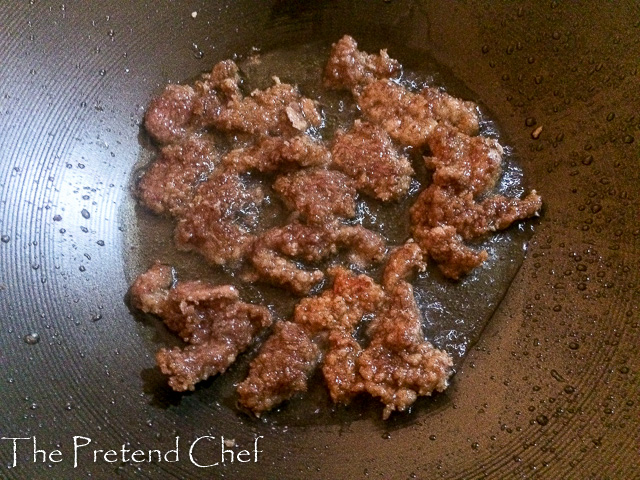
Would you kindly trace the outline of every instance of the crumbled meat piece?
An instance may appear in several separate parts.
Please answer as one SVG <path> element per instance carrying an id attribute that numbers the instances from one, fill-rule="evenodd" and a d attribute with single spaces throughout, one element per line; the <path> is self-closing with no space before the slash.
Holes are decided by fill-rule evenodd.
<path id="1" fill-rule="evenodd" d="M 280 195 L 288 209 L 296 212 L 310 224 L 322 224 L 333 220 L 337 217 L 348 218 L 355 216 L 356 210 L 355 200 L 356 191 L 350 178 L 338 171 L 321 169 L 305 169 L 278 178 L 273 185 L 275 191 Z"/>
<path id="2" fill-rule="evenodd" d="M 248 188 L 236 173 L 222 171 L 214 174 L 197 188 L 191 204 L 180 217 L 176 229 L 175 240 L 178 247 L 185 250 L 196 250 L 212 263 L 221 264 L 240 259 L 244 256 L 253 238 L 249 231 L 255 215 L 256 207 L 263 201 L 263 193 L 259 187 Z"/>
<path id="3" fill-rule="evenodd" d="M 424 253 L 418 244 L 411 240 L 403 245 L 394 249 L 390 254 L 384 269 L 382 283 L 386 291 L 390 291 L 402 282 L 407 282 L 412 274 L 425 271 L 426 265 L 424 258 Z"/>
<path id="4" fill-rule="evenodd" d="M 135 281 L 130 290 L 130 295 L 131 303 L 133 307 L 144 312 L 157 315 L 163 310 L 168 298 L 169 290 L 175 281 L 173 267 L 156 262 L 147 272 L 138 276 Z"/>
<path id="5" fill-rule="evenodd" d="M 191 86 L 179 85 L 167 85 L 162 93 L 151 101 L 149 106 L 145 115 L 145 127 L 148 133 L 157 141 L 161 143 L 167 143 L 178 140 L 187 135 L 187 128 L 192 118 L 193 108 L 196 97 L 196 93 Z"/>
<path id="6" fill-rule="evenodd" d="M 410 407 L 420 396 L 429 396 L 435 391 L 441 392 L 447 388 L 452 366 L 452 359 L 447 353 L 433 347 L 430 343 L 425 341 L 411 346 L 405 350 L 399 351 L 392 351 L 383 345 L 376 343 L 364 350 L 358 358 L 358 372 L 363 379 L 364 389 L 374 397 L 379 397 L 385 407 L 383 413 L 383 419 L 387 419 L 393 411 L 403 411 Z"/>
<path id="7" fill-rule="evenodd" d="M 201 79 L 195 82 L 194 88 L 197 94 L 193 107 L 194 123 L 200 127 L 209 126 L 214 124 L 220 113 L 225 106 L 231 102 L 241 100 L 243 96 L 240 90 L 240 78 L 237 65 L 231 60 L 225 60 L 214 65 L 211 72 L 202 75 Z"/>
<path id="8" fill-rule="evenodd" d="M 197 281 L 173 284 L 172 268 L 157 263 L 147 272 L 138 277 L 131 288 L 132 303 L 137 308 L 161 317 L 169 328 L 178 334 L 188 345 L 184 348 L 161 349 L 156 356 L 157 363 L 164 374 L 169 376 L 169 385 L 176 391 L 193 390 L 198 382 L 225 371 L 235 360 L 238 354 L 245 350 L 252 342 L 257 333 L 271 324 L 271 315 L 266 308 L 242 302 L 235 287 L 229 285 L 215 286 Z"/>
<path id="9" fill-rule="evenodd" d="M 507 197 L 500 195 L 492 195 L 480 201 L 476 201 L 471 192 L 464 192 L 457 194 L 450 189 L 441 188 L 436 185 L 431 185 L 422 192 L 411 209 L 411 220 L 414 230 L 418 228 L 432 228 L 443 225 L 452 225 L 464 240 L 468 240 L 479 237 L 487 233 L 505 229 L 514 222 L 536 215 L 541 207 L 540 197 L 533 191 L 523 199 Z"/>
<path id="10" fill-rule="evenodd" d="M 478 135 L 479 124 L 478 107 L 474 102 L 462 100 L 451 95 L 437 88 L 431 87 L 426 87 L 419 92 L 419 96 L 429 105 L 430 112 L 436 120 L 465 134 L 470 135 Z"/>
<path id="11" fill-rule="evenodd" d="M 350 335 L 341 330 L 334 330 L 330 332 L 328 340 L 329 345 L 329 349 L 325 355 L 322 370 L 325 381 L 331 397 L 334 403 L 348 404 L 356 395 L 364 390 L 364 383 L 358 371 L 358 358 L 362 351 L 362 348 L 354 338 Z"/>
<path id="12" fill-rule="evenodd" d="M 380 80 L 367 85 L 355 96 L 360 108 L 367 119 L 374 123 L 381 125 L 393 139 L 404 145 L 416 147 L 422 147 L 427 143 L 434 130 L 440 122 L 451 125 L 466 134 L 473 135 L 477 133 L 478 125 L 477 115 L 474 104 L 458 100 L 443 92 L 434 95 L 431 89 L 426 89 L 420 93 L 414 93 L 389 80 Z"/>
<path id="13" fill-rule="evenodd" d="M 299 167 L 327 166 L 331 161 L 328 149 L 322 144 L 303 134 L 289 138 L 279 137 L 265 137 L 253 146 L 233 150 L 223 158 L 222 162 L 228 168 L 240 173 L 248 172 L 254 170 L 265 173 L 281 172 Z"/>
<path id="14" fill-rule="evenodd" d="M 264 90 L 256 90 L 249 96 L 239 99 L 235 98 L 229 101 L 206 119 L 209 124 L 223 131 L 230 132 L 242 132 L 257 135 L 280 135 L 293 136 L 305 131 L 309 128 L 320 126 L 322 119 L 317 109 L 315 102 L 308 98 L 302 96 L 294 86 L 281 83 L 276 84 Z"/>
<path id="15" fill-rule="evenodd" d="M 286 288 L 299 295 L 306 294 L 325 277 L 321 270 L 307 271 L 298 266 L 292 259 L 315 263 L 337 253 L 340 247 L 349 249 L 352 261 L 364 266 L 383 259 L 386 248 L 384 241 L 379 235 L 358 225 L 354 226 L 344 226 L 333 223 L 325 225 L 307 225 L 295 222 L 282 227 L 277 227 L 269 230 L 257 238 L 253 245 L 250 260 L 254 268 L 257 279 Z"/>
<path id="16" fill-rule="evenodd" d="M 155 213 L 159 214 L 166 213 L 178 216 L 190 203 L 196 186 L 212 171 L 218 160 L 211 143 L 203 138 L 189 135 L 183 142 L 169 145 L 162 147 L 156 160 L 146 171 L 137 184 L 136 193 L 140 201 Z"/>
<path id="17" fill-rule="evenodd" d="M 320 350 L 310 339 L 302 328 L 294 323 L 282 321 L 275 324 L 274 332 L 263 344 L 256 358 L 251 362 L 248 376 L 237 388 L 240 404 L 247 408 L 258 416 L 297 394 L 307 390 L 307 382 L 315 369 L 320 357 Z"/>
<path id="18" fill-rule="evenodd" d="M 461 236 L 457 233 L 455 228 L 448 225 L 431 228 L 416 229 L 413 234 L 414 239 L 419 243 L 421 247 L 437 264 L 443 275 L 453 280 L 457 280 L 462 276 L 467 274 L 480 265 L 488 258 L 488 253 L 484 250 L 477 251 L 465 245 Z"/>
<path id="19" fill-rule="evenodd" d="M 434 184 L 430 186 L 422 192 L 410 210 L 413 236 L 423 249 L 437 262 L 446 276 L 456 279 L 462 274 L 467 273 L 488 258 L 486 252 L 475 252 L 462 244 L 462 240 L 470 240 L 491 232 L 504 229 L 514 222 L 536 215 L 541 207 L 541 199 L 534 190 L 524 199 L 506 197 L 501 195 L 492 195 L 478 202 L 470 191 L 457 193 L 450 189 L 440 187 Z M 439 228 L 434 232 L 430 231 Z"/>
<path id="20" fill-rule="evenodd" d="M 329 88 L 340 89 L 352 89 L 380 78 L 395 78 L 401 74 L 401 65 L 395 60 L 389 57 L 386 50 L 381 50 L 379 55 L 368 54 L 358 50 L 356 41 L 351 36 L 345 35 L 337 42 L 332 45 L 331 53 L 324 72 L 324 85 Z"/>
<path id="21" fill-rule="evenodd" d="M 386 243 L 383 237 L 377 233 L 358 225 L 352 226 L 343 226 L 337 230 L 336 243 L 337 245 L 347 249 L 349 253 L 348 258 L 351 263 L 361 268 L 381 261 L 384 257 L 386 253 Z"/>
<path id="22" fill-rule="evenodd" d="M 410 186 L 412 176 L 414 172 L 408 159 L 394 147 L 388 134 L 380 127 L 367 122 L 356 120 L 352 128 L 347 132 L 338 134 L 332 149 L 332 153 L 335 166 L 353 179 L 358 190 L 383 201 L 400 199 L 406 194 Z"/>
<path id="23" fill-rule="evenodd" d="M 425 158 L 427 167 L 435 170 L 433 176 L 433 183 L 442 187 L 452 187 L 458 190 L 468 190 L 477 195 L 494 187 L 501 171 L 503 149 L 497 141 L 490 138 L 479 136 L 472 137 L 449 127 L 438 126 L 428 140 L 432 156 Z"/>
<path id="24" fill-rule="evenodd" d="M 412 285 L 409 280 L 410 273 L 425 268 L 419 247 L 414 243 L 407 243 L 393 251 L 384 273 L 386 299 L 382 308 L 370 324 L 367 332 L 370 338 L 370 344 L 358 358 L 358 369 L 365 391 L 381 400 L 385 406 L 383 414 L 384 420 L 394 411 L 403 411 L 413 404 L 418 396 L 430 395 L 434 391 L 443 391 L 447 386 L 448 379 L 452 373 L 452 359 L 449 354 L 436 348 L 429 342 L 424 339 L 422 328 L 422 316 L 415 300 Z"/>
<path id="25" fill-rule="evenodd" d="M 302 299 L 295 307 L 293 321 L 304 328 L 311 335 L 334 330 L 341 330 L 350 334 L 363 316 L 375 312 L 380 306 L 383 299 L 383 290 L 368 275 L 356 275 L 343 267 L 336 267 L 330 270 L 330 274 L 334 277 L 332 288 L 324 291 L 321 295 Z"/>

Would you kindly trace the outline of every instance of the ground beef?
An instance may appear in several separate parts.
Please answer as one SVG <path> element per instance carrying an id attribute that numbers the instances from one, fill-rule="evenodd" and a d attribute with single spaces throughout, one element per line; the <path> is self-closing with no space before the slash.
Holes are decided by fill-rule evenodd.
<path id="1" fill-rule="evenodd" d="M 253 170 L 265 173 L 281 172 L 301 167 L 327 166 L 331 160 L 328 149 L 321 143 L 312 139 L 308 135 L 302 134 L 290 138 L 280 137 L 264 137 L 258 143 L 251 147 L 235 149 L 225 156 L 222 162 L 227 168 L 239 173 L 245 173 Z"/>
<path id="2" fill-rule="evenodd" d="M 424 253 L 418 244 L 411 240 L 405 244 L 394 249 L 390 254 L 383 272 L 382 283 L 385 289 L 389 291 L 395 288 L 399 283 L 408 281 L 413 274 L 425 271 L 426 267 L 426 263 L 424 260 Z"/>
<path id="3" fill-rule="evenodd" d="M 356 215 L 356 191 L 350 178 L 338 171 L 322 169 L 306 169 L 278 177 L 273 186 L 275 190 L 284 201 L 288 209 L 293 211 L 300 217 L 310 224 L 322 224 L 334 220 L 338 217 L 350 218 Z"/>
<path id="4" fill-rule="evenodd" d="M 407 157 L 399 153 L 388 134 L 380 127 L 367 122 L 356 120 L 352 128 L 347 132 L 338 134 L 332 149 L 334 165 L 354 180 L 358 190 L 382 201 L 397 200 L 403 197 L 409 189 L 414 172 Z"/>
<path id="5" fill-rule="evenodd" d="M 360 344 L 349 334 L 341 330 L 333 330 L 329 333 L 328 342 L 328 350 L 325 355 L 322 370 L 324 379 L 331 398 L 334 403 L 348 404 L 358 394 L 364 391 L 364 383 L 362 378 L 358 371 L 358 359 L 362 351 Z"/>
<path id="6" fill-rule="evenodd" d="M 182 142 L 162 147 L 156 160 L 146 171 L 137 184 L 136 194 L 140 202 L 157 214 L 168 213 L 172 215 L 180 215 L 191 203 L 195 188 L 214 168 L 219 160 L 210 141 L 194 135 L 185 138 Z"/>
<path id="7" fill-rule="evenodd" d="M 383 299 L 383 290 L 368 275 L 356 275 L 343 267 L 336 267 L 330 272 L 334 278 L 332 288 L 324 291 L 321 295 L 302 299 L 295 307 L 293 321 L 304 328 L 311 335 L 337 330 L 350 334 L 365 315 L 375 312 L 380 306 Z"/>
<path id="8" fill-rule="evenodd" d="M 229 285 L 215 286 L 197 281 L 176 283 L 171 268 L 157 263 L 147 272 L 139 276 L 130 291 L 132 304 L 143 311 L 157 315 L 163 319 L 168 328 L 177 333 L 188 345 L 183 348 L 160 349 L 156 356 L 157 363 L 163 373 L 169 376 L 169 384 L 175 391 L 194 390 L 196 383 L 224 371 L 235 361 L 236 357 L 252 343 L 257 333 L 271 324 L 271 315 L 266 308 L 242 302 L 235 287 Z"/>
<path id="9" fill-rule="evenodd" d="M 476 252 L 463 245 L 462 241 L 478 238 L 487 233 L 504 229 L 514 222 L 536 215 L 541 207 L 541 200 L 534 190 L 524 199 L 511 198 L 500 195 L 492 195 L 480 201 L 476 201 L 470 191 L 459 192 L 433 184 L 422 192 L 410 210 L 413 237 L 420 245 L 438 263 L 441 270 L 448 277 L 456 279 L 482 263 L 487 257 L 486 252 Z"/>
<path id="10" fill-rule="evenodd" d="M 356 97 L 357 102 L 365 117 L 370 121 L 379 125 L 388 132 L 391 137 L 403 145 L 418 147 L 426 145 L 431 135 L 440 122 L 458 128 L 464 133 L 471 135 L 477 134 L 478 122 L 475 104 L 458 100 L 445 93 L 428 88 L 419 93 L 414 93 L 389 80 L 379 80 L 365 86 Z"/>
<path id="11" fill-rule="evenodd" d="M 322 119 L 313 100 L 303 97 L 294 86 L 281 83 L 276 79 L 275 85 L 264 90 L 256 90 L 248 96 L 241 99 L 235 98 L 231 100 L 205 119 L 205 124 L 226 132 L 241 132 L 256 135 L 278 135 L 293 136 L 305 131 L 311 127 L 319 127 Z"/>
<path id="12" fill-rule="evenodd" d="M 178 141 L 187 135 L 189 125 L 192 119 L 193 104 L 196 98 L 196 93 L 191 86 L 179 85 L 168 85 L 164 90 L 162 94 L 152 100 L 145 115 L 145 127 L 147 132 L 159 143 L 168 143 L 174 141 Z"/>
<path id="13" fill-rule="evenodd" d="M 320 351 L 302 328 L 294 323 L 285 321 L 276 323 L 273 333 L 262 346 L 256 358 L 251 362 L 248 376 L 237 388 L 240 404 L 258 416 L 297 394 L 306 391 L 308 382 L 320 358 Z"/>
<path id="14" fill-rule="evenodd" d="M 232 172 L 218 171 L 205 182 L 198 186 L 189 208 L 180 217 L 176 228 L 175 241 L 180 249 L 197 251 L 213 264 L 223 264 L 241 259 L 245 254 L 253 238 L 249 230 L 255 220 L 257 206 L 264 200 L 262 190 L 258 187 L 248 187 L 237 174 Z"/>
<path id="15" fill-rule="evenodd" d="M 472 137 L 452 128 L 444 126 L 438 126 L 429 139 L 429 147 L 431 151 L 431 156 L 425 158 L 427 167 L 434 170 L 433 183 L 441 187 L 451 187 L 457 190 L 467 190 L 476 195 L 493 188 L 501 172 L 502 157 L 503 149 L 495 139 L 479 136 Z"/>
<path id="16" fill-rule="evenodd" d="M 361 353 L 358 359 L 358 372 L 363 380 L 364 388 L 371 395 L 379 398 L 385 406 L 383 413 L 383 419 L 387 419 L 393 411 L 403 411 L 410 407 L 420 396 L 429 396 L 435 391 L 441 392 L 447 388 L 449 378 L 451 374 L 452 361 L 450 356 L 444 352 L 435 348 L 428 342 L 424 342 L 410 346 L 405 350 L 398 352 L 391 351 L 383 345 L 376 343 L 371 345 Z"/>
<path id="17" fill-rule="evenodd" d="M 522 199 L 501 196 L 492 191 L 500 175 L 503 149 L 496 140 L 478 136 L 479 117 L 476 103 L 461 100 L 430 86 L 415 92 L 401 84 L 402 67 L 383 50 L 376 56 L 359 50 L 354 39 L 347 35 L 334 44 L 322 78 L 326 88 L 350 90 L 362 116 L 350 125 L 341 120 L 345 105 L 327 108 L 329 118 L 325 126 L 318 102 L 303 96 L 296 86 L 282 83 L 275 77 L 273 86 L 246 95 L 238 67 L 232 60 L 220 62 L 190 86 L 170 85 L 151 102 L 144 118 L 147 132 L 159 145 L 159 155 L 135 186 L 139 201 L 157 214 L 167 213 L 176 218 L 175 241 L 179 249 L 197 251 L 211 263 L 231 267 L 238 281 L 262 281 L 300 295 L 307 295 L 329 275 L 330 281 L 321 293 L 299 300 L 289 321 L 278 322 L 250 365 L 248 377 L 238 386 L 239 404 L 258 415 L 305 391 L 309 380 L 322 358 L 322 373 L 332 401 L 346 405 L 358 394 L 371 394 L 384 404 L 383 418 L 410 407 L 418 398 L 445 389 L 452 371 L 452 358 L 424 339 L 423 319 L 413 293 L 412 276 L 425 270 L 427 258 L 433 259 L 446 277 L 457 279 L 485 261 L 488 252 L 469 247 L 466 243 L 538 213 L 542 203 L 535 191 Z M 135 280 L 130 292 L 132 307 L 158 316 L 188 344 L 183 348 L 160 349 L 156 362 L 174 390 L 193 390 L 197 382 L 224 371 L 272 321 L 268 309 L 242 302 L 235 287 L 198 282 L 177 282 L 173 268 L 158 263 Z M 407 155 L 423 154 L 432 177 L 410 209 L 411 237 L 390 252 L 378 285 L 369 275 L 354 273 L 348 268 L 367 269 L 387 256 L 386 239 L 356 221 L 358 193 L 386 202 L 402 200 L 408 193 L 414 173 Z M 332 142 L 320 137 L 336 120 L 338 124 Z M 341 251 L 345 251 L 349 267 L 336 265 Z M 268 199 L 265 219 L 257 219 Z M 281 201 L 270 202 L 271 188 Z M 283 205 L 282 218 L 273 213 Z"/>
<path id="18" fill-rule="evenodd" d="M 347 248 L 350 252 L 350 259 L 359 264 L 366 265 L 382 260 L 386 247 L 383 239 L 377 234 L 360 226 L 346 226 L 335 223 L 324 225 L 308 225 L 297 222 L 293 222 L 283 227 L 277 227 L 269 230 L 255 240 L 249 258 L 255 271 L 249 278 L 254 281 L 258 279 L 285 288 L 298 295 L 308 294 L 311 289 L 325 277 L 321 270 L 308 271 L 300 267 L 295 260 L 311 263 L 316 263 L 337 253 L 340 248 Z"/>
<path id="19" fill-rule="evenodd" d="M 401 74 L 401 65 L 395 60 L 389 57 L 386 50 L 381 50 L 379 55 L 368 54 L 358 50 L 357 43 L 352 37 L 345 35 L 337 42 L 332 45 L 330 56 L 325 68 L 323 80 L 326 87 L 337 89 L 352 89 L 381 78 L 395 78 Z"/>

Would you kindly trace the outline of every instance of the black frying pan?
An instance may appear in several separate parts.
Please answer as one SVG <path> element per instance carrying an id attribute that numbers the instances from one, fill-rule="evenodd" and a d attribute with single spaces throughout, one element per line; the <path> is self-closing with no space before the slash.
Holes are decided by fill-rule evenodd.
<path id="1" fill-rule="evenodd" d="M 296 478 L 481 478 L 637 478 L 640 421 L 639 344 L 639 105 L 640 9 L 634 1 L 580 6 L 554 2 L 407 2 L 396 0 L 356 2 L 162 2 L 4 3 L 0 8 L 0 325 L 0 437 L 17 438 L 15 459 L 12 440 L 0 440 L 0 478 L 165 478 L 169 477 Z M 232 402 L 232 384 L 212 380 L 188 396 L 171 394 L 154 366 L 153 353 L 166 338 L 158 324 L 133 318 L 124 300 L 132 272 L 130 188 L 132 170 L 148 143 L 139 126 L 145 106 L 164 82 L 191 79 L 217 61 L 256 47 L 262 51 L 312 41 L 330 42 L 349 32 L 370 52 L 388 46 L 401 61 L 428 58 L 457 80 L 454 87 L 480 102 L 494 117 L 528 178 L 545 199 L 545 211 L 511 287 L 445 394 L 419 403 L 412 413 L 383 422 L 365 408 L 321 417 L 276 413 L 264 423 L 238 413 Z M 169 452 L 174 447 L 179 436 L 179 461 L 122 462 L 120 449 Z M 199 468 L 189 459 L 189 446 L 194 444 L 193 460 L 202 465 L 219 461 L 224 435 L 227 449 L 249 453 L 209 468 Z M 118 450 L 113 464 L 92 450 Z M 74 469 L 73 437 L 81 446 Z M 544 127 L 538 140 L 530 135 L 539 126 Z M 41 452 L 33 456 L 33 436 Z"/>

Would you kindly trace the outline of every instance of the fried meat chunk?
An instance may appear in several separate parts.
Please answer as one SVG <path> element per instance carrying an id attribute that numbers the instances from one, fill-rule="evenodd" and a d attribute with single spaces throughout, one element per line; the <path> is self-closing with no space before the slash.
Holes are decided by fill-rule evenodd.
<path id="1" fill-rule="evenodd" d="M 325 166 L 330 163 L 330 155 L 328 150 L 322 143 L 315 141 L 307 135 L 303 134 L 289 138 L 281 137 L 265 137 L 251 147 L 234 149 L 223 158 L 222 162 L 227 168 L 239 173 L 245 173 L 253 170 L 265 173 L 281 172 L 302 167 L 316 167 Z"/>
<path id="2" fill-rule="evenodd" d="M 242 98 L 233 98 L 206 119 L 207 124 L 226 132 L 239 132 L 257 135 L 266 135 L 275 136 L 279 135 L 292 136 L 297 135 L 313 127 L 320 127 L 322 119 L 314 101 L 301 95 L 295 86 L 276 81 L 275 85 L 263 90 L 255 90 L 249 96 Z"/>
<path id="3" fill-rule="evenodd" d="M 356 275 L 343 267 L 335 267 L 329 271 L 333 278 L 333 286 L 318 296 L 304 298 L 295 307 L 293 321 L 304 328 L 311 336 L 338 329 L 350 335 L 365 315 L 375 312 L 381 305 L 383 298 L 382 288 L 378 285 L 368 275 Z"/>
<path id="4" fill-rule="evenodd" d="M 384 405 L 383 418 L 387 419 L 393 411 L 404 411 L 413 404 L 418 397 L 431 395 L 433 391 L 442 391 L 448 386 L 448 379 L 452 373 L 452 359 L 449 354 L 436 348 L 429 342 L 425 340 L 422 328 L 422 316 L 418 308 L 409 277 L 415 272 L 424 269 L 423 255 L 418 244 L 410 242 L 392 251 L 383 275 L 386 298 L 381 310 L 370 323 L 367 333 L 370 339 L 370 345 L 358 356 L 358 370 L 363 383 L 363 389 L 374 397 L 379 397 Z"/>
<path id="5" fill-rule="evenodd" d="M 274 333 L 265 341 L 256 357 L 251 363 L 249 373 L 246 379 L 238 385 L 237 390 L 240 404 L 258 416 L 292 397 L 296 394 L 306 391 L 308 382 L 316 367 L 321 353 L 319 349 L 311 340 L 305 331 L 295 323 L 282 321 L 275 324 Z"/>
<path id="6" fill-rule="evenodd" d="M 439 267 L 446 276 L 455 279 L 467 273 L 487 259 L 487 252 L 477 252 L 464 245 L 463 241 L 475 239 L 487 233 L 505 229 L 514 222 L 537 215 L 541 207 L 541 197 L 534 191 L 522 199 L 507 197 L 500 195 L 492 195 L 480 201 L 476 200 L 470 191 L 456 192 L 449 188 L 443 188 L 433 184 L 422 192 L 410 210 L 413 238 L 438 263 Z"/>
<path id="7" fill-rule="evenodd" d="M 336 89 L 352 89 L 382 78 L 395 78 L 401 74 L 401 65 L 395 60 L 389 57 L 386 50 L 381 50 L 379 55 L 369 54 L 359 50 L 357 43 L 352 37 L 345 35 L 337 42 L 332 45 L 330 56 L 325 68 L 323 79 L 325 87 Z"/>
<path id="8" fill-rule="evenodd" d="M 438 126 L 429 140 L 429 147 L 431 151 L 431 156 L 425 158 L 426 166 L 434 170 L 433 183 L 441 187 L 451 187 L 457 190 L 467 190 L 477 195 L 493 188 L 501 172 L 503 148 L 495 139 L 479 136 L 472 137 L 450 127 Z"/>
<path id="9" fill-rule="evenodd" d="M 168 213 L 172 215 L 180 215 L 191 202 L 195 188 L 214 168 L 218 161 L 212 142 L 196 136 L 189 136 L 184 141 L 162 147 L 156 160 L 146 171 L 137 183 L 136 192 L 137 197 L 144 205 L 157 214 Z"/>
<path id="10" fill-rule="evenodd" d="M 324 225 L 308 225 L 297 222 L 293 222 L 283 227 L 272 228 L 257 238 L 253 245 L 249 258 L 255 270 L 255 278 L 288 289 L 298 295 L 308 294 L 311 289 L 325 277 L 321 270 L 305 270 L 298 265 L 295 260 L 311 263 L 316 263 L 337 253 L 340 248 L 349 249 L 351 261 L 366 265 L 382 260 L 386 250 L 385 242 L 379 235 L 358 225 L 354 226 L 346 226 L 335 223 Z"/>
<path id="11" fill-rule="evenodd" d="M 259 187 L 248 187 L 238 175 L 232 172 L 220 171 L 212 175 L 208 180 L 197 187 L 191 204 L 180 217 L 176 227 L 175 240 L 178 247 L 184 250 L 194 250 L 203 255 L 206 259 L 215 264 L 223 264 L 241 259 L 245 254 L 253 238 L 250 232 L 257 213 L 256 209 L 265 196 Z"/>
<path id="12" fill-rule="evenodd" d="M 197 95 L 193 87 L 186 85 L 179 85 L 171 84 L 166 86 L 163 92 L 151 101 L 145 115 L 144 123 L 147 132 L 159 143 L 168 143 L 179 140 L 187 135 L 189 125 L 192 120 L 194 103 Z"/>
<path id="13" fill-rule="evenodd" d="M 379 80 L 365 86 L 356 96 L 356 100 L 365 117 L 370 121 L 379 125 L 388 132 L 391 137 L 403 145 L 415 147 L 422 147 L 427 144 L 430 137 L 440 122 L 450 125 L 469 135 L 477 135 L 478 127 L 478 120 L 475 103 L 457 99 L 447 94 L 428 87 L 418 93 L 411 92 L 403 87 L 389 80 Z"/>
<path id="14" fill-rule="evenodd" d="M 271 325 L 271 315 L 266 308 L 242 302 L 235 287 L 228 285 L 216 286 L 198 281 L 176 283 L 171 267 L 157 263 L 150 270 L 138 277 L 131 288 L 132 304 L 142 311 L 156 315 L 163 319 L 168 328 L 177 333 L 188 345 L 183 348 L 162 348 L 156 355 L 157 363 L 163 373 L 169 377 L 169 385 L 176 391 L 194 390 L 197 383 L 219 373 L 223 373 L 250 344 L 261 330 Z"/>
<path id="15" fill-rule="evenodd" d="M 344 174 L 335 170 L 317 169 L 305 169 L 278 177 L 273 185 L 275 191 L 280 195 L 288 209 L 295 212 L 309 224 L 321 224 L 332 221 L 338 218 L 351 218 L 355 216 L 356 210 L 356 192 L 352 180 Z"/>
<path id="16" fill-rule="evenodd" d="M 390 137 L 380 126 L 356 120 L 352 128 L 345 133 L 339 133 L 334 143 L 332 150 L 334 165 L 354 180 L 358 190 L 382 201 L 397 200 L 403 197 L 409 189 L 414 172 L 407 157 L 399 153 L 393 145 Z"/>

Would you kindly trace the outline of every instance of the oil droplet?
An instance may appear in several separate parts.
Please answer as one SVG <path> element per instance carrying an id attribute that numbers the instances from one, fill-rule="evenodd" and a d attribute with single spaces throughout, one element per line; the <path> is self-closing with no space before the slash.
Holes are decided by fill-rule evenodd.
<path id="1" fill-rule="evenodd" d="M 564 388 L 564 392 L 567 394 L 571 394 L 575 392 L 575 388 L 574 387 L 570 385 L 566 385 Z"/>
<path id="2" fill-rule="evenodd" d="M 634 142 L 634 137 L 630 135 L 625 135 L 625 137 L 623 139 L 624 143 L 630 144 Z"/>
<path id="3" fill-rule="evenodd" d="M 549 420 L 547 416 L 541 414 L 536 417 L 536 421 L 539 425 L 544 426 L 548 424 Z"/>
<path id="4" fill-rule="evenodd" d="M 58 214 L 53 217 L 54 222 L 55 221 L 60 221 L 62 220 L 62 216 Z"/>
<path id="5" fill-rule="evenodd" d="M 104 240 L 99 240 L 95 243 L 97 243 L 97 245 L 102 246 L 106 245 L 105 244 Z"/>
<path id="6" fill-rule="evenodd" d="M 529 117 L 525 119 L 525 125 L 528 127 L 534 126 L 536 123 L 536 119 L 533 117 Z"/>
<path id="7" fill-rule="evenodd" d="M 8 235 L 4 234 L 5 235 L 0 236 L 0 241 L 2 241 L 2 243 L 8 243 L 11 239 L 12 238 Z"/>
<path id="8" fill-rule="evenodd" d="M 611 121 L 615 118 L 615 114 L 612 112 L 608 114 L 606 118 L 607 121 Z"/>
<path id="9" fill-rule="evenodd" d="M 82 209 L 81 214 L 84 217 L 82 218 L 89 219 L 90 217 L 90 212 L 87 210 L 86 209 Z"/>
<path id="10" fill-rule="evenodd" d="M 192 43 L 192 50 L 196 59 L 201 59 L 204 57 L 204 53 L 199 47 L 196 43 Z"/>
<path id="11" fill-rule="evenodd" d="M 40 337 L 38 333 L 29 333 L 31 334 L 27 334 L 24 338 L 25 343 L 29 344 L 30 345 L 34 345 L 40 342 Z"/>
<path id="12" fill-rule="evenodd" d="M 568 346 L 569 346 L 569 348 L 573 350 L 577 350 L 579 348 L 579 344 L 576 342 L 570 342 Z"/>

